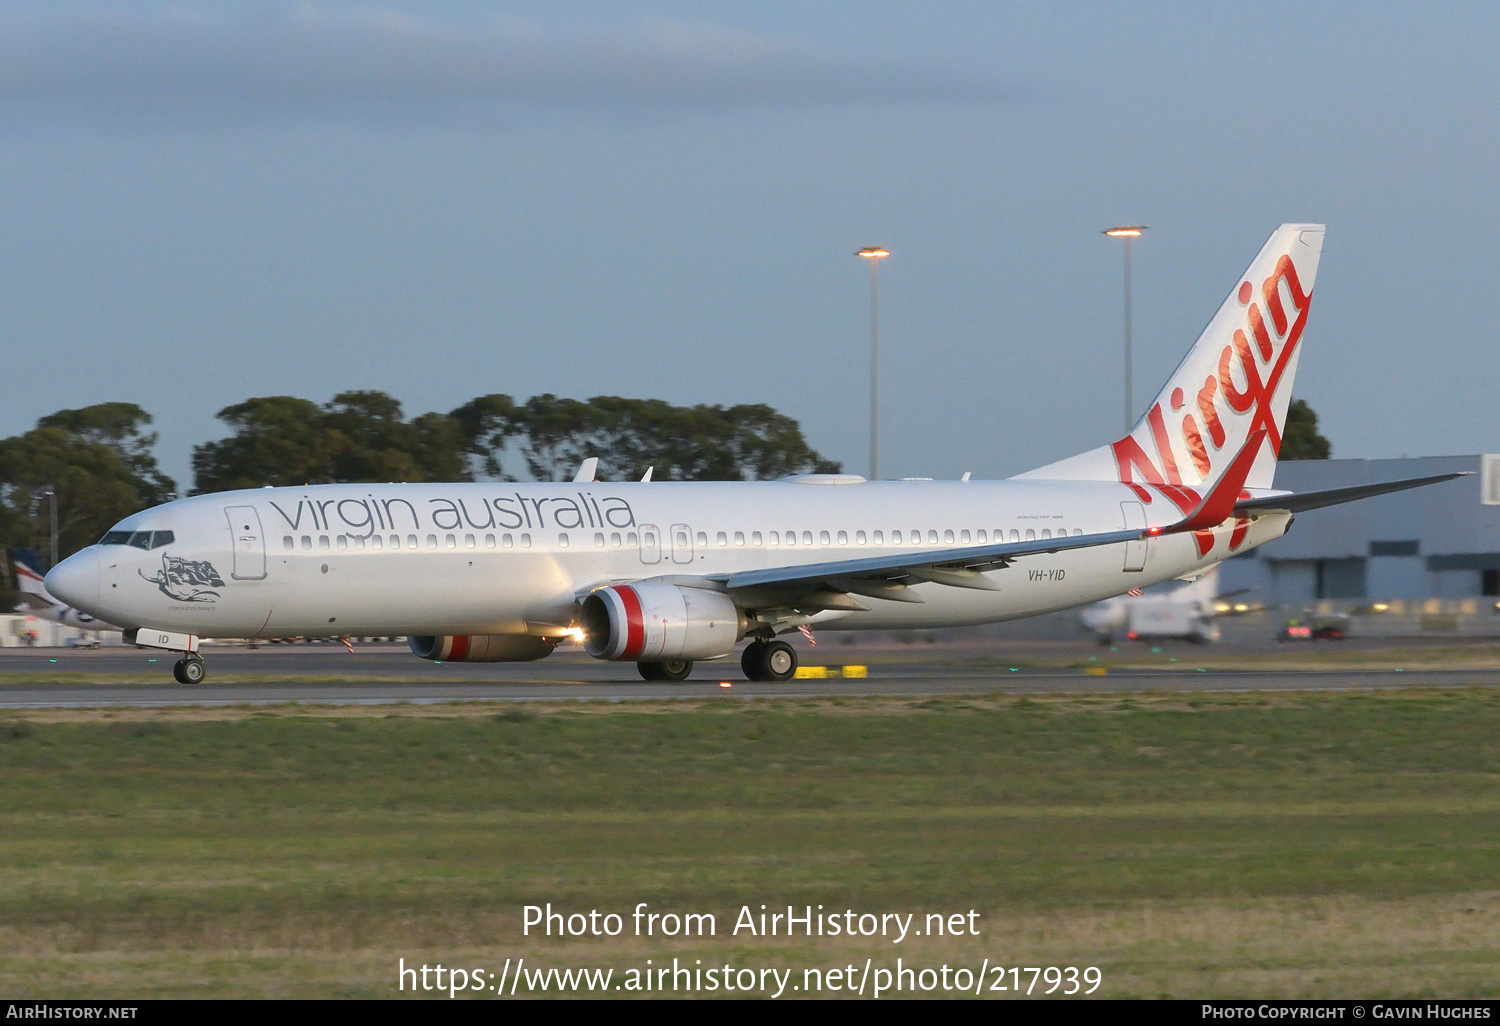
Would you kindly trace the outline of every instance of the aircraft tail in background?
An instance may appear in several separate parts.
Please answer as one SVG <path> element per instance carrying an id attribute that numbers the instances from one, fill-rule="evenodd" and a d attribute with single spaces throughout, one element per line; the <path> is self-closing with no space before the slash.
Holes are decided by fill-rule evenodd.
<path id="1" fill-rule="evenodd" d="M 1144 415 L 1127 436 L 1113 443 L 1017 476 L 1025 480 L 1117 480 L 1135 488 L 1145 503 L 1153 501 L 1145 486 L 1153 486 L 1186 513 L 1217 483 L 1246 445 L 1264 432 L 1244 487 L 1271 489 L 1325 232 L 1320 224 L 1284 224 L 1275 230 Z"/>
<path id="2" fill-rule="evenodd" d="M 48 592 L 43 582 L 45 573 L 33 550 L 23 547 L 14 550 L 13 554 L 18 590 L 25 595 L 36 596 L 45 600 L 49 606 L 62 606 Z"/>

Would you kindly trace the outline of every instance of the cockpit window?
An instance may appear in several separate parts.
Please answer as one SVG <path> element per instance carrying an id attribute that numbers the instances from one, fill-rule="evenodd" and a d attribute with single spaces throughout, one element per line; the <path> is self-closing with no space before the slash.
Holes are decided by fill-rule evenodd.
<path id="1" fill-rule="evenodd" d="M 128 545 L 142 549 L 147 549 L 151 548 L 151 540 L 152 532 L 146 531 L 142 532 L 134 532 L 130 537 L 127 543 Z"/>
<path id="2" fill-rule="evenodd" d="M 123 545 L 128 544 L 132 532 L 127 531 L 109 531 L 102 538 L 99 543 L 101 545 Z"/>
<path id="3" fill-rule="evenodd" d="M 100 540 L 99 545 L 128 545 L 142 549 L 155 549 L 174 543 L 175 536 L 173 531 L 108 531 Z"/>
<path id="4" fill-rule="evenodd" d="M 153 537 L 151 548 L 154 549 L 159 548 L 173 543 L 175 539 L 175 534 L 171 531 L 155 531 Z"/>

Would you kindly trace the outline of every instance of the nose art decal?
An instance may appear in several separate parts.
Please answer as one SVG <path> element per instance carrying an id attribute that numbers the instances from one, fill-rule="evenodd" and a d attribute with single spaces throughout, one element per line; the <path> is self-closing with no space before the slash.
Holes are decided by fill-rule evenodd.
<path id="1" fill-rule="evenodd" d="M 163 554 L 163 568 L 154 576 L 147 577 L 143 571 L 137 571 L 142 578 L 157 585 L 162 593 L 172 599 L 180 602 L 211 603 L 220 596 L 218 592 L 210 589 L 225 587 L 225 583 L 211 562 L 188 560 Z"/>

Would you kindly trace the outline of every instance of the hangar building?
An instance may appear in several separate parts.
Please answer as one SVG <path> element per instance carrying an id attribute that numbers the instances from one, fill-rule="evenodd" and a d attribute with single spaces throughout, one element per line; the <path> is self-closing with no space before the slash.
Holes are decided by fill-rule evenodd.
<path id="1" fill-rule="evenodd" d="M 1369 601 L 1423 599 L 1466 599 L 1500 595 L 1500 454 L 1369 460 L 1343 459 L 1279 463 L 1274 486 L 1300 492 L 1465 471 L 1472 475 L 1431 486 L 1299 514 L 1287 536 L 1226 561 L 1221 572 L 1220 591 L 1248 589 L 1252 599 L 1283 605 L 1323 600 Z"/>

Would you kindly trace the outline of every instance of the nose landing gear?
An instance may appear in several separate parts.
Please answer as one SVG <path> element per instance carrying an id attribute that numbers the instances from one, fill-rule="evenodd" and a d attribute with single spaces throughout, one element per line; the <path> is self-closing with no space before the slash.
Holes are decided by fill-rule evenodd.
<path id="1" fill-rule="evenodd" d="M 181 657 L 173 667 L 174 678 L 181 684 L 199 684 L 206 678 L 206 665 L 197 651 L 199 640 L 193 635 L 147 629 L 134 629 L 123 632 L 123 643 L 142 648 L 164 650 L 180 653 Z"/>
<path id="2" fill-rule="evenodd" d="M 173 674 L 177 682 L 184 684 L 200 684 L 206 677 L 206 665 L 203 659 L 194 652 L 185 656 L 176 663 L 173 668 Z"/>

